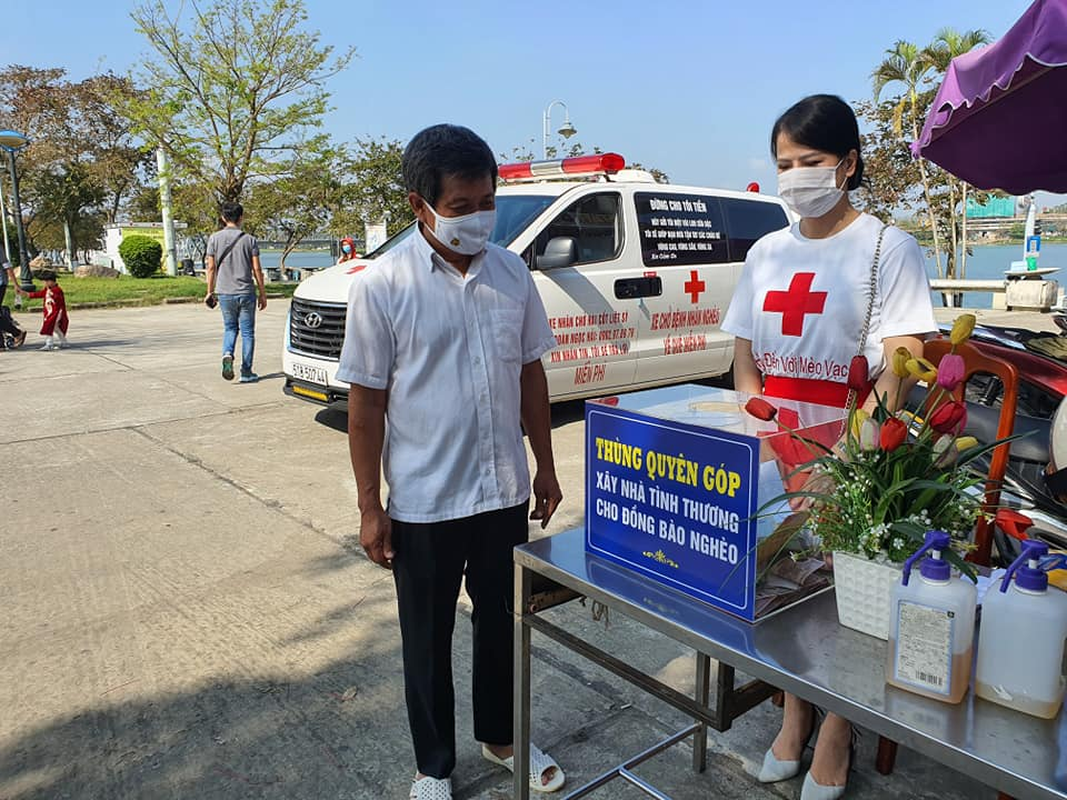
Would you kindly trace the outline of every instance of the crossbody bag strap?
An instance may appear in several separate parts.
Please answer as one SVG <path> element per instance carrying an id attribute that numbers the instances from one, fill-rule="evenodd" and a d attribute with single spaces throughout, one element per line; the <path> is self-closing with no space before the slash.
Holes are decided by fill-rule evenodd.
<path id="1" fill-rule="evenodd" d="M 245 234 L 245 232 L 241 231 L 238 236 L 234 238 L 228 246 L 224 249 L 222 254 L 216 262 L 216 270 L 220 267 L 225 258 L 230 254 L 235 246 Z"/>
<path id="2" fill-rule="evenodd" d="M 885 233 L 889 226 L 883 224 L 878 236 L 870 270 L 867 303 L 864 321 L 860 332 L 858 350 L 857 355 L 863 355 L 865 350 L 871 323 L 877 290 L 882 246 Z M 850 389 L 845 409 L 851 410 L 856 402 L 857 398 L 854 390 Z"/>

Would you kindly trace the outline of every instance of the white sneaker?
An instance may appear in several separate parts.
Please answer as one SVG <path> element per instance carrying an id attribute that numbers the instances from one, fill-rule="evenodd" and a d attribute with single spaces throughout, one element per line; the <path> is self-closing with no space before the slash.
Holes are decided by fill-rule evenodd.
<path id="1" fill-rule="evenodd" d="M 56 350 L 59 348 L 50 342 L 46 342 L 43 346 L 39 348 L 42 351 L 51 351 Z"/>

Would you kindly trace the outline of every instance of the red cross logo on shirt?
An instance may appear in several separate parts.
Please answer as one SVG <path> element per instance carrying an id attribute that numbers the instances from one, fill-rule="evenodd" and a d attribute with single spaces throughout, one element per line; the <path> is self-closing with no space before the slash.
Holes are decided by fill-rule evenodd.
<path id="1" fill-rule="evenodd" d="M 355 265 L 347 270 L 345 274 L 355 274 L 365 269 L 367 265 Z"/>
<path id="2" fill-rule="evenodd" d="M 787 291 L 768 291 L 762 310 L 782 314 L 782 336 L 802 336 L 805 314 L 823 314 L 827 291 L 812 292 L 811 287 L 815 274 L 810 272 L 801 272 L 794 274 Z"/>
<path id="3" fill-rule="evenodd" d="M 691 303 L 696 304 L 699 300 L 699 295 L 705 290 L 706 286 L 705 282 L 699 279 L 698 271 L 692 269 L 690 280 L 684 286 L 684 291 L 690 295 L 691 299 Z"/>

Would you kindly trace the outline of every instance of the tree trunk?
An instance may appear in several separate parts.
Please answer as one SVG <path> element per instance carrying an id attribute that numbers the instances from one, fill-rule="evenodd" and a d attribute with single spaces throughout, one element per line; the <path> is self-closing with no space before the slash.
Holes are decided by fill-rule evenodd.
<path id="1" fill-rule="evenodd" d="M 945 274 L 942 270 L 940 240 L 931 198 L 929 179 L 925 165 L 925 161 L 921 156 L 918 160 L 930 225 L 932 233 L 935 261 L 938 278 L 944 278 Z M 916 94 L 913 90 L 911 94 L 913 141 L 919 141 L 919 131 L 915 115 L 916 107 Z"/>
<path id="2" fill-rule="evenodd" d="M 283 280 L 289 281 L 288 269 L 285 262 L 287 257 L 292 253 L 299 242 L 299 238 L 289 236 L 287 239 L 281 255 L 280 264 L 280 272 Z"/>
<path id="3" fill-rule="evenodd" d="M 963 215 L 961 223 L 962 227 L 961 232 L 961 250 L 960 273 L 960 278 L 966 278 L 966 267 L 968 251 L 967 232 L 967 208 L 968 190 L 969 186 L 966 182 L 962 182 L 962 201 Z"/>
<path id="4" fill-rule="evenodd" d="M 957 278 L 956 269 L 958 250 L 957 200 L 956 185 L 955 179 L 949 177 L 949 219 L 950 251 L 951 269 L 946 265 L 946 277 L 951 278 Z"/>
<path id="5" fill-rule="evenodd" d="M 76 257 L 69 219 L 65 218 L 63 224 L 68 268 L 73 271 Z"/>

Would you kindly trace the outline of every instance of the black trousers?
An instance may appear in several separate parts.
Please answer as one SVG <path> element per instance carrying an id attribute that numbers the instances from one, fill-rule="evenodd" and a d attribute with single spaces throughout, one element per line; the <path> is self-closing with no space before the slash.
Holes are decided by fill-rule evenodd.
<path id="1" fill-rule="evenodd" d="M 506 745 L 512 742 L 513 657 L 512 650 L 513 565 L 512 548 L 528 540 L 527 503 L 462 519 L 425 524 L 392 521 L 393 569 L 397 591 L 402 644 L 406 703 L 418 770 L 425 775 L 443 779 L 449 777 L 455 766 L 455 723 L 452 663 L 452 636 L 461 581 L 465 578 L 466 590 L 473 603 L 473 711 L 475 739 L 486 744 Z"/>

